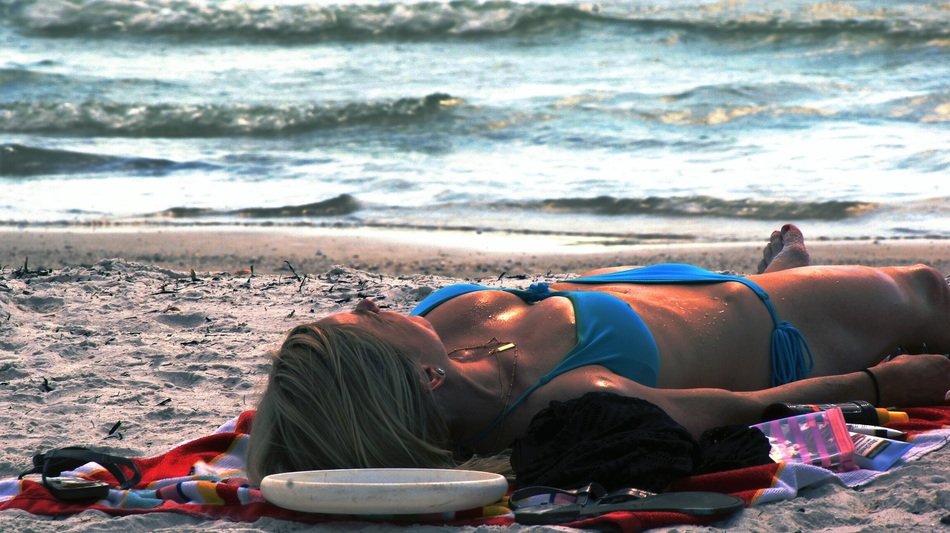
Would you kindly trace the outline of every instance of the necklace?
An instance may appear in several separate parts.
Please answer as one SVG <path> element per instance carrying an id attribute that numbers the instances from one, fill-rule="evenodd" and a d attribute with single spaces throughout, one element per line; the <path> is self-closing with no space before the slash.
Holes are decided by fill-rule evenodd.
<path id="1" fill-rule="evenodd" d="M 510 404 L 516 377 L 518 361 L 518 351 L 515 343 L 509 342 L 502 342 L 493 337 L 488 343 L 471 347 L 459 348 L 448 353 L 450 357 L 458 352 L 479 350 L 487 348 L 490 348 L 486 356 L 494 356 L 498 362 L 499 374 L 499 381 L 500 385 L 504 386 L 501 376 L 501 364 L 497 354 L 513 349 L 512 369 L 507 391 L 504 397 L 504 405 L 502 409 L 502 415 L 506 412 Z M 477 357 L 467 356 L 456 357 L 456 360 L 463 361 L 468 361 L 476 359 Z"/>

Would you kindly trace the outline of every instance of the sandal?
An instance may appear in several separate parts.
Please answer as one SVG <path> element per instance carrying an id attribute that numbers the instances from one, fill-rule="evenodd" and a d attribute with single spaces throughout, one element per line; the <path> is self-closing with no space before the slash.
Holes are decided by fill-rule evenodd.
<path id="1" fill-rule="evenodd" d="M 706 516 L 733 513 L 743 508 L 746 504 L 741 498 L 722 493 L 693 491 L 656 493 L 633 488 L 621 489 L 608 493 L 596 482 L 579 489 L 566 490 L 549 487 L 528 487 L 517 490 L 511 495 L 509 502 L 515 513 L 516 522 L 528 525 L 543 525 L 574 521 L 616 511 L 655 511 L 676 512 L 698 516 Z"/>
<path id="2" fill-rule="evenodd" d="M 127 458 L 98 452 L 82 447 L 67 447 L 33 455 L 33 468 L 19 474 L 18 479 L 30 474 L 41 474 L 43 485 L 58 499 L 68 501 L 94 499 L 101 499 L 107 496 L 111 487 L 109 483 L 72 477 L 58 477 L 63 471 L 72 470 L 90 462 L 97 463 L 111 473 L 119 483 L 119 489 L 123 490 L 131 488 L 141 480 L 141 474 L 133 461 Z M 132 475 L 129 479 L 119 466 L 124 466 L 132 471 Z"/>

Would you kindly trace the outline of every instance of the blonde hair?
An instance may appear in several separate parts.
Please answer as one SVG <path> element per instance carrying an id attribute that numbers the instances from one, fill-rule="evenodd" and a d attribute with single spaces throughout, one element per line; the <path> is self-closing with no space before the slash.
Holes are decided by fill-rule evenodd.
<path id="1" fill-rule="evenodd" d="M 274 358 L 266 389 L 259 403 L 252 427 L 248 455 L 248 473 L 251 481 L 258 484 L 265 475 L 289 471 L 346 468 L 398 467 L 455 468 L 453 455 L 449 448 L 449 430 L 434 400 L 422 367 L 391 343 L 352 325 L 338 324 L 306 324 L 291 330 Z"/>

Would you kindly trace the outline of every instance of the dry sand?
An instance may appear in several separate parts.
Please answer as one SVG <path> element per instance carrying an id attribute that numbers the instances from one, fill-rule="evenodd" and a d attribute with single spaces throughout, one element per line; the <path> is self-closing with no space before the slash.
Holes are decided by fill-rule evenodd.
<path id="1" fill-rule="evenodd" d="M 349 307 L 359 298 L 371 297 L 394 310 L 408 310 L 428 290 L 467 276 L 506 286 L 521 286 L 548 272 L 567 273 L 605 265 L 681 261 L 745 273 L 754 269 L 762 243 L 604 248 L 533 237 L 521 240 L 490 235 L 395 235 L 303 232 L 190 230 L 186 231 L 64 231 L 12 229 L 0 232 L 0 438 L 0 476 L 11 477 L 26 467 L 33 452 L 68 444 L 102 446 L 124 455 L 143 456 L 158 454 L 184 440 L 209 433 L 227 419 L 252 406 L 268 366 L 267 353 L 293 324 Z M 930 531 L 940 529 L 950 510 L 950 451 L 945 448 L 857 490 L 830 485 L 809 490 L 796 499 L 747 509 L 724 525 L 742 531 Z M 312 530 L 311 526 L 268 519 L 249 524 L 202 520 L 162 513 L 113 518 L 93 511 L 59 521 L 12 511 L 0 513 L 1 531 L 181 531 L 185 530 L 270 531 Z M 812 243 L 813 257 L 819 262 L 879 264 L 929 263 L 950 272 L 948 241 L 891 241 L 885 242 Z M 399 530 L 365 523 L 322 525 L 316 530 Z M 122 440 L 104 438 L 116 421 L 121 421 Z M 16 276 L 28 256 L 30 276 Z M 486 253 L 501 240 L 506 248 L 500 253 Z M 285 260 L 294 266 L 300 280 L 289 270 Z M 680 527 L 676 530 L 713 530 Z"/>

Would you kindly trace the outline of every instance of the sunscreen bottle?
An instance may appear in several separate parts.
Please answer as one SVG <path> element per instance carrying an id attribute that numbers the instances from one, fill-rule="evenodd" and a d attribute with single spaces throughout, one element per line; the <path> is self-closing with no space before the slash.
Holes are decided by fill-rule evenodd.
<path id="1" fill-rule="evenodd" d="M 858 424 L 877 425 L 898 422 L 906 422 L 910 419 L 905 412 L 891 411 L 881 408 L 876 408 L 868 402 L 860 400 L 830 404 L 799 404 L 777 403 L 769 405 L 763 413 L 763 420 L 771 420 L 815 412 L 828 410 L 836 407 L 841 408 L 846 423 Z"/>

